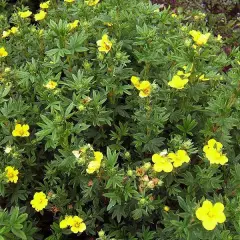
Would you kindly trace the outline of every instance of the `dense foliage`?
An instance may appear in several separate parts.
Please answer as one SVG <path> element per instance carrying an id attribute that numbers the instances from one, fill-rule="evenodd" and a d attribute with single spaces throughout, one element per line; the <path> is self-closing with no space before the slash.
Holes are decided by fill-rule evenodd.
<path id="1" fill-rule="evenodd" d="M 213 240 L 240 239 L 240 131 L 239 127 L 240 109 L 240 52 L 237 46 L 228 55 L 223 51 L 224 39 L 219 35 L 215 36 L 207 27 L 205 21 L 189 23 L 182 14 L 176 14 L 166 10 L 159 11 L 158 6 L 139 0 L 65 0 L 64 2 L 50 1 L 41 4 L 35 15 L 26 7 L 15 8 L 13 12 L 1 14 L 0 23 L 2 35 L 0 41 L 0 147 L 0 240 L 19 239 L 79 239 L 79 235 L 102 240 L 167 240 Z M 197 18 L 205 18 L 199 12 Z"/>

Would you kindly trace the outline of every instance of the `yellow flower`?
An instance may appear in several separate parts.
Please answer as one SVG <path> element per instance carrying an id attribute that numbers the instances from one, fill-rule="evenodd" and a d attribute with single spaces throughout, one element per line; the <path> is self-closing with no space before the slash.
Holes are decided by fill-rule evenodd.
<path id="1" fill-rule="evenodd" d="M 218 33 L 216 40 L 220 42 L 222 41 L 222 36 L 219 34 Z"/>
<path id="2" fill-rule="evenodd" d="M 168 212 L 170 209 L 170 207 L 168 206 L 164 206 L 163 210 L 164 208 L 164 211 Z"/>
<path id="3" fill-rule="evenodd" d="M 177 74 L 179 76 L 188 77 L 192 74 L 190 73 L 185 73 L 182 71 L 178 71 Z"/>
<path id="4" fill-rule="evenodd" d="M 105 25 L 110 27 L 114 25 L 113 24 L 109 22 L 104 22 L 104 26 Z"/>
<path id="5" fill-rule="evenodd" d="M 47 88 L 47 89 L 51 89 L 52 90 L 56 88 L 57 84 L 57 82 L 51 80 L 45 85 L 43 86 Z"/>
<path id="6" fill-rule="evenodd" d="M 136 88 L 139 90 L 140 90 L 140 78 L 135 76 L 132 76 L 131 78 L 131 82 L 134 86 Z"/>
<path id="7" fill-rule="evenodd" d="M 98 49 L 100 52 L 104 52 L 107 53 L 111 50 L 112 46 L 112 42 L 108 39 L 108 35 L 106 34 L 105 33 L 102 37 L 102 39 L 97 41 Z"/>
<path id="8" fill-rule="evenodd" d="M 41 10 L 40 9 L 39 13 L 35 14 L 34 19 L 35 17 L 35 21 L 39 21 L 43 20 L 46 16 L 47 13 L 45 11 Z"/>
<path id="9" fill-rule="evenodd" d="M 61 229 L 67 228 L 67 227 L 71 226 L 73 221 L 73 217 L 71 216 L 65 216 L 65 219 L 61 221 L 59 225 Z"/>
<path id="10" fill-rule="evenodd" d="M 169 86 L 173 88 L 179 89 L 183 89 L 186 84 L 187 84 L 189 80 L 187 78 L 183 79 L 179 76 L 178 75 L 174 75 L 171 81 L 169 82 L 168 83 Z"/>
<path id="11" fill-rule="evenodd" d="M 101 166 L 101 162 L 95 161 L 91 161 L 88 166 L 87 170 L 85 171 L 89 174 L 91 174 L 98 170 L 99 170 L 100 166 Z"/>
<path id="12" fill-rule="evenodd" d="M 203 203 L 202 207 L 198 208 L 196 211 L 196 215 L 199 220 L 203 222 L 202 223 L 203 227 L 207 230 L 213 230 L 216 226 L 218 223 L 222 223 L 226 221 L 226 218 L 224 212 L 224 206 L 222 203 L 218 202 L 213 205 L 209 200 L 205 200 Z"/>
<path id="13" fill-rule="evenodd" d="M 159 154 L 155 154 L 152 156 L 152 160 L 154 164 L 153 169 L 157 172 L 163 172 L 161 171 L 167 172 L 171 172 L 173 170 L 173 166 L 170 160 L 167 156 L 162 156 Z"/>
<path id="14" fill-rule="evenodd" d="M 77 216 L 74 216 L 72 220 L 71 227 L 71 231 L 76 234 L 80 232 L 82 232 L 86 230 L 86 225 L 83 221 L 83 219 Z"/>
<path id="15" fill-rule="evenodd" d="M 18 179 L 18 177 L 19 171 L 14 169 L 14 167 L 8 166 L 5 168 L 6 176 L 8 178 L 7 182 L 10 182 L 17 183 Z"/>
<path id="16" fill-rule="evenodd" d="M 23 12 L 18 12 L 18 15 L 22 18 L 27 18 L 32 15 L 32 12 L 28 10 Z"/>
<path id="17" fill-rule="evenodd" d="M 50 1 L 47 1 L 42 3 L 41 2 L 40 7 L 42 9 L 48 9 L 49 7 Z"/>
<path id="18" fill-rule="evenodd" d="M 171 17 L 176 18 L 178 17 L 177 14 L 173 13 L 172 12 Z"/>
<path id="19" fill-rule="evenodd" d="M 6 38 L 7 37 L 11 34 L 11 30 L 6 30 L 8 31 L 3 31 L 2 36 L 2 38 Z"/>
<path id="20" fill-rule="evenodd" d="M 64 0 L 64 2 L 71 3 L 72 3 L 76 0 Z"/>
<path id="21" fill-rule="evenodd" d="M 8 56 L 8 53 L 3 46 L 2 48 L 1 46 L 0 51 L 0 57 L 4 57 Z"/>
<path id="22" fill-rule="evenodd" d="M 6 67 L 4 70 L 5 73 L 9 73 L 11 70 L 11 68 L 10 67 Z"/>
<path id="23" fill-rule="evenodd" d="M 48 199 L 47 199 L 45 194 L 42 192 L 36 192 L 34 195 L 33 200 L 30 201 L 32 202 L 30 202 L 33 208 L 38 212 L 45 208 L 46 207 L 48 203 Z"/>
<path id="24" fill-rule="evenodd" d="M 193 43 L 192 48 L 196 50 L 197 48 L 198 47 L 194 44 Z"/>
<path id="25" fill-rule="evenodd" d="M 94 152 L 95 161 L 100 162 L 101 162 L 101 161 L 103 158 L 103 154 L 101 152 L 97 151 Z"/>
<path id="26" fill-rule="evenodd" d="M 88 6 L 94 6 L 98 4 L 100 0 L 90 0 L 88 1 L 84 1 L 86 2 Z"/>
<path id="27" fill-rule="evenodd" d="M 139 94 L 140 97 L 143 98 L 149 96 L 151 92 L 151 83 L 148 81 L 144 81 L 140 82 L 140 78 L 135 76 L 132 76 L 131 78 L 131 82 L 134 86 L 135 87 L 140 91 Z"/>
<path id="28" fill-rule="evenodd" d="M 22 124 L 17 124 L 16 123 L 15 128 L 12 132 L 12 135 L 15 137 L 28 137 L 30 135 L 29 130 L 29 126 L 28 124 L 20 125 Z"/>
<path id="29" fill-rule="evenodd" d="M 188 33 L 193 37 L 194 42 L 199 46 L 205 45 L 207 42 L 210 36 L 210 33 L 203 34 L 199 31 L 192 30 Z"/>
<path id="30" fill-rule="evenodd" d="M 103 154 L 101 152 L 97 151 L 98 152 L 94 152 L 94 160 L 89 162 L 91 163 L 88 164 L 88 167 L 86 171 L 88 174 L 92 174 L 93 173 L 96 171 L 98 171 L 101 165 L 101 162 L 103 158 Z"/>
<path id="31" fill-rule="evenodd" d="M 210 80 L 208 79 L 210 78 L 205 78 L 205 75 L 203 73 L 199 78 L 199 80 L 206 81 Z"/>
<path id="32" fill-rule="evenodd" d="M 75 20 L 74 22 L 68 24 L 68 26 L 70 29 L 71 30 L 75 29 L 77 26 L 78 28 L 79 20 Z"/>
<path id="33" fill-rule="evenodd" d="M 5 153 L 9 154 L 12 150 L 11 146 L 7 146 L 4 151 Z"/>
<path id="34" fill-rule="evenodd" d="M 19 28 L 17 27 L 12 27 L 10 31 L 11 31 L 12 35 L 13 34 L 17 33 Z"/>
<path id="35" fill-rule="evenodd" d="M 179 150 L 175 153 L 170 153 L 168 154 L 168 158 L 173 162 L 173 166 L 177 168 L 178 167 L 182 166 L 183 163 L 187 163 L 191 160 L 190 159 L 186 151 L 184 150 Z"/>
<path id="36" fill-rule="evenodd" d="M 222 153 L 222 149 L 223 147 L 221 143 L 216 141 L 215 139 L 211 139 L 208 141 L 208 145 L 205 145 L 203 148 L 204 154 L 205 152 L 206 157 L 210 162 L 210 164 L 218 164 L 223 165 L 228 162 L 228 159 L 225 154 Z"/>
<path id="37" fill-rule="evenodd" d="M 151 92 L 151 83 L 148 81 L 142 81 L 140 84 L 139 88 L 140 92 L 139 91 L 139 96 L 142 98 L 149 96 Z"/>

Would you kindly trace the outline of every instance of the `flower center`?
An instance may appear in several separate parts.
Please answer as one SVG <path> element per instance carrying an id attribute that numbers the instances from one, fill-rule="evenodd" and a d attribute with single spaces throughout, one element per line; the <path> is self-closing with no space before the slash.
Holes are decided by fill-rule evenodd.
<path id="1" fill-rule="evenodd" d="M 105 42 L 104 41 L 104 46 L 106 50 L 110 50 L 111 49 L 110 45 L 109 45 Z"/>
<path id="2" fill-rule="evenodd" d="M 80 223 L 78 221 L 76 224 L 75 222 L 75 227 L 78 228 L 80 227 Z"/>
<path id="3" fill-rule="evenodd" d="M 213 211 L 210 210 L 208 213 L 208 215 L 210 218 L 214 218 L 215 215 L 214 215 Z"/>
<path id="4" fill-rule="evenodd" d="M 8 178 L 13 178 L 14 176 L 15 175 L 11 172 L 7 174 Z"/>

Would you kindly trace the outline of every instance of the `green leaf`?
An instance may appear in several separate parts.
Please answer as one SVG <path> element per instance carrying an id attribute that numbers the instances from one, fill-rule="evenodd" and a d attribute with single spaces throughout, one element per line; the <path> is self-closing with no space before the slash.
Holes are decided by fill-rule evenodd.
<path id="1" fill-rule="evenodd" d="M 16 221 L 18 217 L 19 212 L 19 208 L 17 207 L 16 207 L 9 213 L 11 214 L 10 221 L 11 225 L 15 225 L 14 224 Z"/>
<path id="2" fill-rule="evenodd" d="M 13 228 L 11 228 L 11 230 L 15 236 L 16 236 L 22 239 L 23 240 L 27 240 L 27 238 L 24 232 L 21 230 Z"/>

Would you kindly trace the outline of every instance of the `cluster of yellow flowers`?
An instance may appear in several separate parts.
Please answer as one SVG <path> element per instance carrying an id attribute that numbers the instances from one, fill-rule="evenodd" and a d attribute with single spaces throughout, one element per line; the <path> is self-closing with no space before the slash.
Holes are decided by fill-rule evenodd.
<path id="1" fill-rule="evenodd" d="M 30 201 L 32 202 L 30 202 L 33 208 L 38 212 L 44 209 L 48 204 L 48 200 L 46 196 L 43 192 L 36 192 L 34 195 L 33 200 Z"/>
<path id="2" fill-rule="evenodd" d="M 57 87 L 57 82 L 51 80 L 49 81 L 48 82 L 48 83 L 44 85 L 45 88 L 53 90 L 54 89 Z"/>
<path id="3" fill-rule="evenodd" d="M 11 28 L 5 31 L 3 31 L 2 36 L 2 38 L 6 38 L 7 37 L 11 34 L 16 34 L 18 31 L 18 27 L 11 27 Z"/>
<path id="4" fill-rule="evenodd" d="M 215 139 L 211 139 L 207 142 L 209 143 L 203 147 L 203 150 L 206 156 L 206 157 L 210 162 L 210 164 L 218 164 L 223 165 L 228 162 L 228 159 L 225 154 L 222 153 L 222 150 L 223 146 L 219 141 L 218 143 Z"/>
<path id="5" fill-rule="evenodd" d="M 83 219 L 77 216 L 65 216 L 65 219 L 62 220 L 59 225 L 61 229 L 63 229 L 69 227 L 70 227 L 71 231 L 76 234 L 79 233 L 80 233 L 86 230 L 86 225 L 83 221 Z"/>
<path id="6" fill-rule="evenodd" d="M 161 171 L 167 172 L 171 172 L 173 169 L 174 166 L 176 168 L 182 166 L 183 163 L 188 163 L 190 160 L 190 158 L 185 150 L 179 150 L 175 153 L 172 152 L 167 154 L 166 150 L 159 154 L 155 154 L 152 156 L 152 160 L 154 164 L 153 169 L 157 172 L 163 172 Z"/>
<path id="7" fill-rule="evenodd" d="M 142 98 L 149 96 L 151 92 L 152 88 L 151 84 L 150 82 L 145 80 L 141 82 L 140 83 L 140 78 L 135 76 L 132 76 L 131 79 L 131 81 L 135 88 L 137 88 L 140 92 L 139 91 L 139 96 Z"/>
<path id="8" fill-rule="evenodd" d="M 17 183 L 18 179 L 18 177 L 19 171 L 17 170 L 15 170 L 15 168 L 11 166 L 7 166 L 5 169 L 6 176 L 8 180 L 6 181 L 9 182 Z"/>
<path id="9" fill-rule="evenodd" d="M 107 53 L 111 50 L 112 46 L 112 42 L 109 39 L 108 35 L 106 34 L 105 33 L 102 37 L 102 39 L 97 41 L 98 49 L 100 52 L 104 52 Z"/>
<path id="10" fill-rule="evenodd" d="M 103 158 L 103 154 L 101 152 L 97 151 L 95 152 L 94 153 L 94 160 L 89 162 L 91 163 L 88 164 L 88 167 L 86 171 L 88 174 L 92 174 L 93 173 L 96 171 L 98 171 L 101 165 L 101 162 Z"/>
<path id="11" fill-rule="evenodd" d="M 222 203 L 218 202 L 213 205 L 209 200 L 205 200 L 202 205 L 202 207 L 198 208 L 196 211 L 196 215 L 199 220 L 203 222 L 202 223 L 203 227 L 207 230 L 212 230 L 216 227 L 218 223 L 222 223 L 226 221 L 226 218 L 224 212 L 224 206 Z"/>
<path id="12" fill-rule="evenodd" d="M 193 64 L 191 68 L 188 72 L 187 70 L 187 66 L 183 66 L 182 69 L 184 70 L 180 70 L 176 73 L 178 74 L 175 74 L 170 82 L 168 82 L 168 85 L 173 88 L 178 89 L 183 89 L 188 82 L 190 80 L 188 79 L 190 76 L 193 68 Z"/>
<path id="13" fill-rule="evenodd" d="M 12 132 L 12 135 L 15 137 L 28 137 L 30 135 L 29 130 L 29 126 L 28 124 L 20 125 L 22 124 L 17 124 L 16 123 L 15 128 Z"/>
<path id="14" fill-rule="evenodd" d="M 40 4 L 41 11 L 40 9 L 39 13 L 35 14 L 34 17 L 35 21 L 40 21 L 44 19 L 46 17 L 47 13 L 44 11 L 49 8 L 50 2 L 51 1 L 47 1 Z M 27 11 L 21 12 L 22 11 L 18 12 L 18 15 L 22 18 L 27 18 L 31 16 L 32 14 L 32 12 L 28 10 Z"/>
<path id="15" fill-rule="evenodd" d="M 8 56 L 8 53 L 4 47 L 1 47 L 0 50 L 0 57 L 4 57 Z"/>
<path id="16" fill-rule="evenodd" d="M 206 44 L 211 34 L 210 33 L 202 34 L 200 31 L 192 30 L 188 33 L 192 36 L 194 42 L 195 42 L 196 45 L 201 46 Z M 196 47 L 194 46 L 193 46 L 194 48 Z"/>

